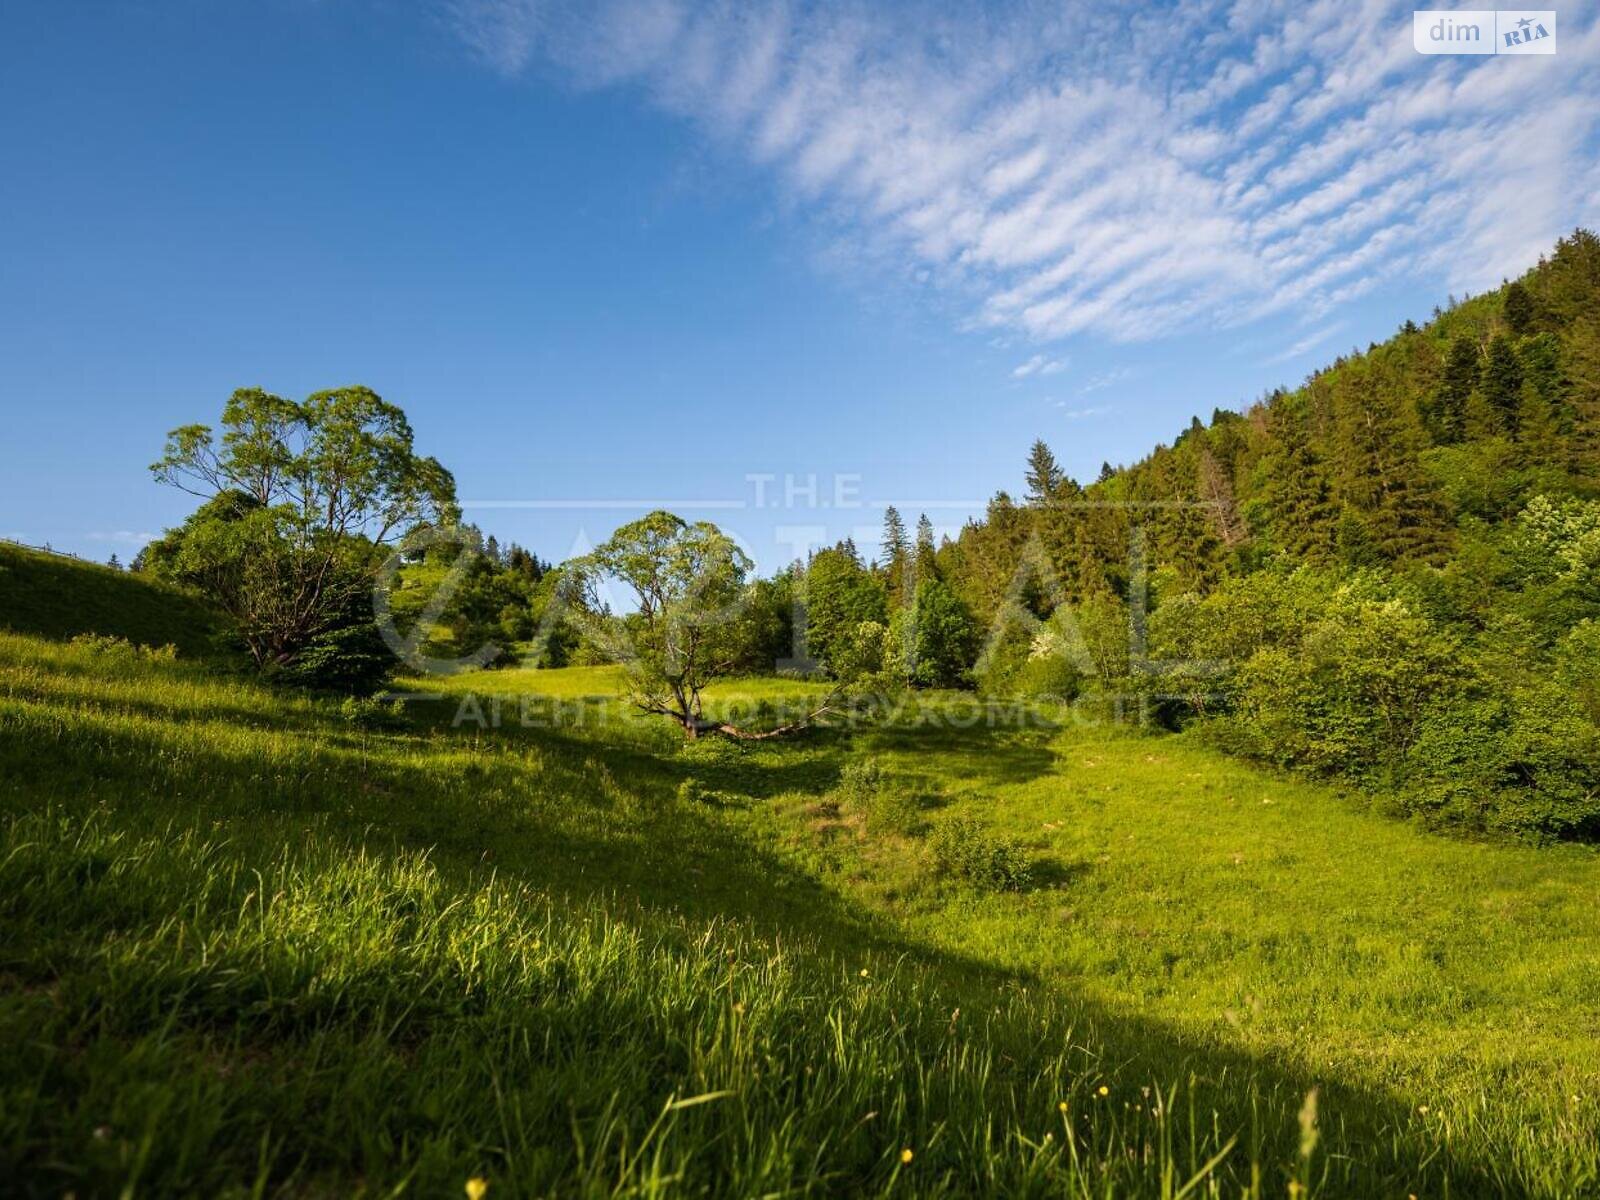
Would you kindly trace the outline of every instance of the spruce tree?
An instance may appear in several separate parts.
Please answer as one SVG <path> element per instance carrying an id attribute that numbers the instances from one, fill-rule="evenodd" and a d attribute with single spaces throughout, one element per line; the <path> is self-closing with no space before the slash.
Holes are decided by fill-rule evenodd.
<path id="1" fill-rule="evenodd" d="M 1557 415 L 1547 399 L 1532 381 L 1524 381 L 1519 401 L 1516 426 L 1518 440 L 1523 446 L 1525 459 L 1535 462 L 1558 461 L 1562 458 L 1562 438 Z"/>
<path id="2" fill-rule="evenodd" d="M 1514 430 L 1521 397 L 1523 370 L 1511 341 L 1505 334 L 1498 334 L 1490 342 L 1482 383 L 1484 395 L 1504 425 Z"/>
<path id="3" fill-rule="evenodd" d="M 1534 323 L 1535 313 L 1533 300 L 1526 288 L 1519 282 L 1513 282 L 1506 287 L 1504 295 L 1504 316 L 1513 335 L 1520 337 L 1530 332 Z"/>
<path id="4" fill-rule="evenodd" d="M 1481 372 L 1480 352 L 1477 344 L 1469 335 L 1461 334 L 1452 341 L 1442 380 L 1428 412 L 1430 432 L 1437 443 L 1449 445 L 1460 441 L 1466 430 L 1466 416 L 1469 399 L 1478 385 Z"/>
<path id="5" fill-rule="evenodd" d="M 932 523 L 925 513 L 919 516 L 916 531 L 915 553 L 916 579 L 918 583 L 936 576 L 935 556 L 936 550 Z"/>
<path id="6" fill-rule="evenodd" d="M 1426 438 L 1401 380 L 1363 360 L 1352 360 L 1337 374 L 1333 394 L 1337 431 L 1335 466 L 1336 489 L 1351 518 L 1361 523 L 1377 551 L 1390 559 L 1433 559 L 1447 542 L 1447 514 L 1433 484 L 1423 471 L 1418 457 Z"/>
<path id="7" fill-rule="evenodd" d="M 891 601 L 898 600 L 904 588 L 906 572 L 911 546 L 905 525 L 897 509 L 892 504 L 885 509 L 882 542 L 882 550 L 884 557 L 884 565 Z"/>
<path id="8" fill-rule="evenodd" d="M 1029 503 L 1040 506 L 1047 504 L 1054 500 L 1064 480 L 1064 473 L 1046 443 L 1041 439 L 1036 439 L 1030 451 L 1025 479 L 1028 487 L 1027 498 Z"/>

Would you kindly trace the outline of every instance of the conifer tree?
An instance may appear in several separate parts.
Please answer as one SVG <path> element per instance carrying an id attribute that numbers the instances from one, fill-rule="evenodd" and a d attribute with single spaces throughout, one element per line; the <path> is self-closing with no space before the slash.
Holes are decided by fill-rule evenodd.
<path id="1" fill-rule="evenodd" d="M 1516 426 L 1518 440 L 1524 448 L 1524 458 L 1530 461 L 1559 460 L 1562 456 L 1560 449 L 1563 441 L 1557 415 L 1548 400 L 1530 379 L 1523 383 L 1518 407 Z"/>
<path id="2" fill-rule="evenodd" d="M 891 601 L 897 600 L 905 589 L 905 577 L 911 546 L 904 522 L 896 508 L 892 504 L 885 509 L 882 542 L 882 551 L 884 555 L 884 565 Z"/>
<path id="3" fill-rule="evenodd" d="M 1478 385 L 1481 371 L 1480 353 L 1477 343 L 1469 336 L 1462 334 L 1452 341 L 1441 384 L 1433 399 L 1429 414 L 1430 431 L 1435 441 L 1447 445 L 1459 442 L 1466 431 L 1466 416 L 1469 399 Z"/>
<path id="4" fill-rule="evenodd" d="M 1527 289 L 1519 282 L 1513 282 L 1506 287 L 1504 298 L 1504 315 L 1512 334 L 1518 337 L 1524 336 L 1532 330 L 1535 317 L 1534 303 Z"/>
<path id="5" fill-rule="evenodd" d="M 1286 404 L 1274 415 L 1267 429 L 1268 444 L 1253 473 L 1255 495 L 1245 506 L 1251 525 L 1265 532 L 1272 547 L 1297 558 L 1320 561 L 1330 557 L 1334 545 L 1337 510 L 1328 473 L 1311 442 L 1303 412 Z"/>
<path id="6" fill-rule="evenodd" d="M 1570 413 L 1569 464 L 1575 473 L 1591 479 L 1600 478 L 1600 308 L 1593 308 L 1586 317 L 1574 322 L 1566 332 L 1566 376 L 1570 383 L 1566 396 L 1566 406 Z M 1600 295 L 1600 284 L 1594 294 Z"/>
<path id="7" fill-rule="evenodd" d="M 1412 407 L 1397 382 L 1365 360 L 1352 360 L 1338 376 L 1333 393 L 1337 431 L 1335 489 L 1351 518 L 1362 523 L 1374 547 L 1388 559 L 1434 558 L 1446 543 L 1445 512 L 1436 491 L 1422 470 L 1417 456 L 1426 439 Z"/>
<path id="8" fill-rule="evenodd" d="M 1042 439 L 1036 439 L 1030 451 L 1025 479 L 1028 487 L 1027 498 L 1030 504 L 1042 506 L 1054 500 L 1064 480 L 1064 473 L 1058 464 L 1052 452 Z"/>
<path id="9" fill-rule="evenodd" d="M 916 530 L 915 559 L 916 579 L 918 583 L 936 577 L 937 573 L 935 559 L 936 550 L 933 527 L 927 515 L 923 512 L 919 517 Z"/>
<path id="10" fill-rule="evenodd" d="M 1225 470 L 1208 448 L 1202 448 L 1198 461 L 1199 487 L 1202 502 L 1208 505 L 1212 521 L 1225 547 L 1233 548 L 1244 542 L 1247 531 L 1240 516 L 1232 484 Z"/>
<path id="11" fill-rule="evenodd" d="M 1517 412 L 1520 403 L 1523 377 L 1522 367 L 1510 340 L 1505 334 L 1498 334 L 1490 341 L 1482 383 L 1485 397 L 1504 425 L 1514 430 Z"/>

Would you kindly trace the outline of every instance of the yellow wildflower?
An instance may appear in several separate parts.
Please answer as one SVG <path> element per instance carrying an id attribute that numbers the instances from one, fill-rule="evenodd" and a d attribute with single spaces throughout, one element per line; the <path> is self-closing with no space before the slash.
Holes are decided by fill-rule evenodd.
<path id="1" fill-rule="evenodd" d="M 487 1180 L 480 1177 L 472 1177 L 467 1180 L 464 1189 L 468 1200 L 483 1200 L 489 1186 Z"/>
<path id="2" fill-rule="evenodd" d="M 909 1164 L 913 1159 L 914 1155 L 912 1149 L 908 1148 L 904 1148 L 901 1152 L 900 1156 L 902 1164 Z"/>

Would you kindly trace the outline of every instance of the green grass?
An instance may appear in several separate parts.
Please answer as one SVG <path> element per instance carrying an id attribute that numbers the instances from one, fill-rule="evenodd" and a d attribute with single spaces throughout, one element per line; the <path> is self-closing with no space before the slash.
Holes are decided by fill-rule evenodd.
<path id="1" fill-rule="evenodd" d="M 151 646 L 173 645 L 185 653 L 203 654 L 211 643 L 214 621 L 208 610 L 191 595 L 115 569 L 0 542 L 0 629 L 58 639 L 88 633 L 123 637 L 133 642 Z"/>
<path id="2" fill-rule="evenodd" d="M 186 662 L 0 634 L 0 1167 L 21 1195 L 457 1195 L 469 1175 L 490 1179 L 491 1196 L 863 1194 L 1284 1196 L 1291 1179 L 1325 1196 L 1591 1195 L 1600 1187 L 1598 859 L 1591 853 L 1448 841 L 1369 814 L 1327 790 L 1241 766 L 1187 741 L 1102 728 L 963 728 L 960 702 L 937 696 L 890 728 L 741 748 L 716 740 L 685 746 L 669 726 L 612 702 L 618 677 L 604 669 L 490 672 L 445 680 L 402 721 L 289 696 Z M 989 895 L 933 872 L 929 831 L 955 816 L 973 816 L 1032 856 L 1031 890 Z M 834 793 L 850 755 L 876 756 L 904 818 L 889 828 Z M 713 705 L 803 698 L 812 685 L 762 680 L 725 685 Z M 1302 1159 L 1299 1115 L 1315 1087 L 1320 1140 Z"/>

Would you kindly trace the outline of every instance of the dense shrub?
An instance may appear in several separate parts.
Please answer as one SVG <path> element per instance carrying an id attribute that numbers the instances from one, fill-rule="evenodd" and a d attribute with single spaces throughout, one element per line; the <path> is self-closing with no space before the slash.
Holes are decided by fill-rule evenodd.
<path id="1" fill-rule="evenodd" d="M 1398 599 L 1377 601 L 1339 592 L 1330 599 L 1327 611 L 1307 628 L 1299 644 L 1259 650 L 1238 669 L 1234 693 L 1235 720 L 1254 740 L 1261 757 L 1319 771 L 1367 775 L 1404 757 L 1416 740 L 1425 710 L 1441 696 L 1459 691 L 1463 676 L 1458 645 Z"/>
<path id="2" fill-rule="evenodd" d="M 836 793 L 840 801 L 863 815 L 869 830 L 876 832 L 912 832 L 920 822 L 920 807 L 914 795 L 886 779 L 876 759 L 857 757 L 849 760 L 842 769 Z"/>
<path id="3" fill-rule="evenodd" d="M 1527 836 L 1589 839 L 1600 836 L 1600 712 L 1594 677 L 1600 654 L 1600 623 L 1586 619 L 1592 535 L 1588 506 L 1531 504 L 1512 530 L 1496 533 L 1483 526 L 1448 570 L 1420 569 L 1400 578 L 1379 572 L 1273 567 L 1227 582 L 1207 596 L 1183 595 L 1165 602 L 1151 620 L 1153 652 L 1168 665 L 1149 685 L 1186 701 L 1189 715 L 1222 715 L 1206 731 L 1225 748 L 1282 765 L 1353 779 L 1375 790 L 1385 808 L 1430 821 Z M 1494 605 L 1482 608 L 1467 598 L 1474 586 L 1498 588 Z"/>
<path id="4" fill-rule="evenodd" d="M 1600 835 L 1600 727 L 1572 706 L 1570 697 L 1558 684 L 1546 683 L 1501 696 L 1485 696 L 1468 702 L 1432 705 L 1423 723 L 1422 734 L 1408 755 L 1405 787 L 1399 802 L 1404 810 L 1473 827 L 1541 838 L 1592 839 Z"/>
<path id="5" fill-rule="evenodd" d="M 397 661 L 372 619 L 355 616 L 311 638 L 292 660 L 280 666 L 272 675 L 276 680 L 295 686 L 356 696 L 366 696 L 382 689 L 392 676 Z"/>
<path id="6" fill-rule="evenodd" d="M 1031 630 L 1018 625 L 1007 629 L 987 647 L 975 670 L 982 691 L 987 695 L 1029 698 L 1070 702 L 1081 694 L 1094 665 L 1080 646 L 1065 644 L 1060 632 L 1064 621 L 1058 619 L 1055 623 L 1041 625 Z"/>
<path id="7" fill-rule="evenodd" d="M 1032 883 L 1032 870 L 1026 853 L 1015 841 L 992 833 L 976 820 L 968 817 L 957 817 L 942 822 L 934 832 L 931 846 L 935 867 L 940 873 L 963 881 L 982 891 L 1025 891 Z"/>
<path id="8" fill-rule="evenodd" d="M 169 662 L 177 659 L 178 649 L 170 644 L 158 647 L 136 644 L 121 636 L 89 633 L 75 635 L 70 641 L 73 646 L 98 657 L 129 662 Z"/>

